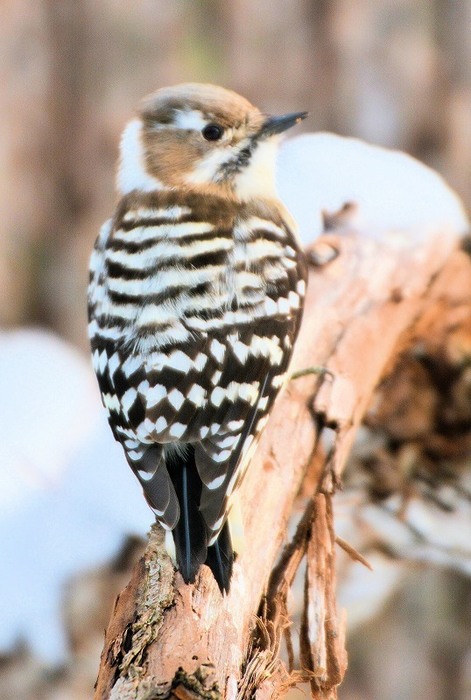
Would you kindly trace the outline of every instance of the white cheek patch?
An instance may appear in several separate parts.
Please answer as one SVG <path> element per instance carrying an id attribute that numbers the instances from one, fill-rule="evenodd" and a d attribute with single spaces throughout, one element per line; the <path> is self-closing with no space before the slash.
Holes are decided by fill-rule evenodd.
<path id="1" fill-rule="evenodd" d="M 223 164 L 229 160 L 231 156 L 227 149 L 221 148 L 210 153 L 200 161 L 198 163 L 194 169 L 185 178 L 186 182 L 190 184 L 202 184 L 215 181 Z"/>
<path id="2" fill-rule="evenodd" d="M 146 171 L 142 141 L 142 121 L 139 119 L 134 119 L 129 122 L 124 131 L 121 138 L 120 149 L 120 159 L 116 182 L 118 191 L 124 195 L 136 189 L 147 192 L 163 189 L 162 183 L 156 178 L 152 176 Z"/>

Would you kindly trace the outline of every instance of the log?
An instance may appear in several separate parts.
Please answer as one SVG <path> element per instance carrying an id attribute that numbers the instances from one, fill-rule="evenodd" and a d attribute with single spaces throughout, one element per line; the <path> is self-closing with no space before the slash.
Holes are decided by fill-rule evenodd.
<path id="1" fill-rule="evenodd" d="M 345 670 L 344 622 L 335 609 L 335 535 L 332 519 L 331 496 L 341 483 L 341 474 L 357 431 L 378 382 L 392 369 L 429 304 L 431 287 L 460 245 L 459 233 L 443 226 L 438 229 L 397 231 L 357 231 L 349 227 L 348 218 L 341 216 L 341 226 L 323 236 L 306 251 L 312 260 L 305 314 L 292 365 L 293 371 L 318 366 L 327 371 L 293 378 L 279 398 L 239 493 L 245 533 L 244 547 L 236 559 L 230 593 L 223 598 L 209 570 L 202 566 L 194 585 L 186 585 L 165 552 L 160 528 L 153 525 L 144 557 L 135 568 L 132 579 L 116 601 L 106 636 L 95 692 L 95 700 L 137 698 L 224 699 L 239 700 L 283 697 L 287 689 L 299 680 L 310 681 L 313 698 L 334 699 Z M 306 571 L 304 615 L 301 636 L 301 669 L 287 668 L 279 656 L 280 642 L 289 625 L 287 598 L 294 576 L 307 550 L 310 558 Z M 294 535 L 290 539 L 286 531 L 299 489 L 309 493 L 308 504 Z"/>

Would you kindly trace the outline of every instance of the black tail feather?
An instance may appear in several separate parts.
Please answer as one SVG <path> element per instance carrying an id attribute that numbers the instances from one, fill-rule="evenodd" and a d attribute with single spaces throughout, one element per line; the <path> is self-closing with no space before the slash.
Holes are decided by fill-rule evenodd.
<path id="1" fill-rule="evenodd" d="M 233 565 L 234 556 L 231 539 L 229 525 L 226 521 L 215 543 L 208 548 L 207 553 L 206 563 L 210 568 L 221 591 L 221 593 L 229 591 Z"/>
<path id="2" fill-rule="evenodd" d="M 225 523 L 215 543 L 208 548 L 207 526 L 199 509 L 202 487 L 202 482 L 199 476 L 195 461 L 195 453 L 192 444 L 187 444 L 184 451 L 167 451 L 166 465 L 177 496 L 180 508 L 180 516 L 173 532 L 173 536 L 175 544 L 177 564 L 185 583 L 193 583 L 200 567 L 205 563 L 209 566 L 222 593 L 229 591 L 234 556 L 228 522 Z"/>
<path id="3" fill-rule="evenodd" d="M 178 567 L 186 583 L 193 583 L 199 568 L 205 562 L 207 555 L 207 532 L 205 523 L 199 509 L 199 504 L 202 484 L 197 471 L 194 458 L 194 448 L 189 444 L 183 454 L 172 454 L 168 461 L 167 467 L 177 495 L 180 506 L 180 517 L 176 526 L 173 531 Z"/>

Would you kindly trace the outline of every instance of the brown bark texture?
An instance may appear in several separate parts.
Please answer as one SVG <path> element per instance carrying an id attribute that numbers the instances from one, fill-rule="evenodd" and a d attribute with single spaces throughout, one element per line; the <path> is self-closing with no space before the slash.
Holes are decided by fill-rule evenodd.
<path id="1" fill-rule="evenodd" d="M 429 332 L 433 315 L 450 313 L 444 294 L 439 305 L 433 291 L 445 274 L 452 288 L 454 266 L 470 265 L 457 234 L 449 230 L 369 232 L 350 229 L 345 216 L 340 216 L 337 227 L 322 237 L 307 251 L 312 261 L 305 315 L 292 366 L 301 375 L 291 380 L 277 402 L 239 493 L 245 534 L 243 548 L 236 559 L 230 594 L 222 598 L 209 570 L 203 566 L 194 585 L 186 585 L 166 554 L 160 528 L 153 527 L 145 555 L 135 569 L 131 581 L 117 599 L 106 635 L 94 699 L 158 698 L 256 700 L 284 697 L 289 687 L 301 680 L 310 683 L 313 699 L 334 700 L 347 665 L 344 643 L 345 623 L 335 604 L 335 542 L 348 549 L 348 543 L 336 541 L 331 504 L 356 433 L 378 383 L 391 372 L 401 355 L 422 328 Z M 301 625 L 299 662 L 295 658 L 291 642 L 288 597 L 296 572 L 305 556 L 304 610 Z M 299 492 L 310 495 L 295 530 L 287 527 Z M 288 652 L 288 663 L 281 662 L 279 650 L 284 635 Z M 320 366 L 324 371 L 308 374 L 302 370 Z"/>

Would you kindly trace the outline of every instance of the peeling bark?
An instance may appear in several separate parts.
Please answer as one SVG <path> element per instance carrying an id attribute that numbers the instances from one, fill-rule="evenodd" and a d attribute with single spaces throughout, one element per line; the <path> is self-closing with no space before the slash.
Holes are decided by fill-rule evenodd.
<path id="1" fill-rule="evenodd" d="M 310 537 L 307 546 L 307 559 L 305 579 L 304 604 L 304 611 L 301 630 L 301 661 L 303 670 L 308 672 L 313 698 L 321 700 L 336 696 L 335 689 L 342 681 L 347 665 L 345 646 L 345 620 L 337 621 L 337 615 L 335 593 L 335 537 L 331 497 L 318 493 L 315 497 Z"/>

